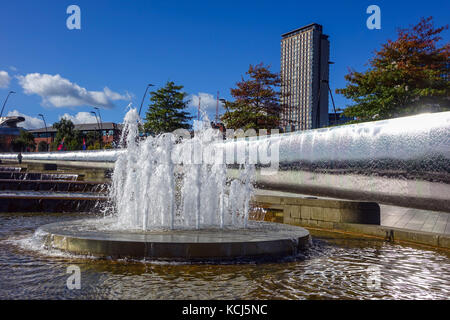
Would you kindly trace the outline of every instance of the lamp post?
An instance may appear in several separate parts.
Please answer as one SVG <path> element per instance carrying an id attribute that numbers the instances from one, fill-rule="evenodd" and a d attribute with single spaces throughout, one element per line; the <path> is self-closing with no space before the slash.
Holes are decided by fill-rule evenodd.
<path id="1" fill-rule="evenodd" d="M 102 148 L 102 141 L 103 139 L 102 134 L 102 130 L 100 128 L 100 124 L 98 119 L 97 114 L 95 111 L 91 111 L 92 114 L 94 114 L 98 125 L 98 129 L 100 130 L 100 148 Z"/>
<path id="2" fill-rule="evenodd" d="M 95 110 L 96 108 L 100 121 L 100 128 L 102 131 L 103 133 L 103 127 L 102 120 L 100 112 L 100 109 L 98 107 L 94 107 Z"/>
<path id="3" fill-rule="evenodd" d="M 100 111 L 101 110 L 97 107 L 94 107 L 94 109 L 96 109 L 98 114 L 99 120 L 100 118 L 100 122 L 101 138 L 102 143 L 103 141 L 103 125 L 101 116 Z"/>
<path id="4" fill-rule="evenodd" d="M 3 105 L 2 109 L 0 113 L 0 117 L 2 117 L 4 109 L 8 100 L 10 95 L 13 94 L 17 93 L 13 91 L 10 91 L 7 96 L 3 104 Z"/>
<path id="5" fill-rule="evenodd" d="M 331 96 L 334 112 L 335 118 L 336 125 L 337 123 L 337 114 L 335 106 L 334 99 L 332 93 L 332 92 L 329 85 L 329 81 L 325 80 L 322 80 L 322 83 L 325 83 L 327 86 L 329 92 Z"/>
<path id="6" fill-rule="evenodd" d="M 143 103 L 147 94 L 147 92 L 149 88 L 149 87 L 153 87 L 155 85 L 151 84 L 148 84 L 147 86 L 143 97 L 142 100 L 139 111 L 139 116 L 141 115 L 142 107 L 143 107 Z"/>
<path id="7" fill-rule="evenodd" d="M 96 109 L 100 120 L 100 124 L 101 130 L 103 130 L 102 127 L 102 120 L 100 112 L 100 109 L 98 107 L 94 107 L 94 109 Z"/>
<path id="8" fill-rule="evenodd" d="M 335 118 L 336 126 L 338 123 L 338 118 L 336 109 L 334 100 L 332 92 L 328 83 L 328 87 L 332 102 L 335 116 Z"/>
<path id="9" fill-rule="evenodd" d="M 227 100 L 223 98 L 219 99 L 220 103 L 221 101 L 226 111 L 226 113 L 229 113 L 229 110 L 226 104 L 227 102 Z"/>
<path id="10" fill-rule="evenodd" d="M 329 83 L 329 80 L 327 83 L 328 88 L 331 98 L 333 106 L 335 117 L 335 123 L 337 126 L 338 122 L 337 124 L 338 121 L 337 114 L 336 110 L 333 96 Z M 334 62 L 330 61 L 328 61 L 329 66 L 330 65 L 334 64 Z"/>
<path id="11" fill-rule="evenodd" d="M 48 151 L 49 151 L 50 145 L 50 143 L 48 141 L 49 135 L 45 119 L 43 114 L 38 114 L 38 116 L 39 116 L 43 119 L 45 127 L 46 133 L 47 150 Z"/>

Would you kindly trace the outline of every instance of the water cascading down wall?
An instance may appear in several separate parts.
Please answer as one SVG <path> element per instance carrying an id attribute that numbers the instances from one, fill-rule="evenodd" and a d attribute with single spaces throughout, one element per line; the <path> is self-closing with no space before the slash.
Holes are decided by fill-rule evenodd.
<path id="1" fill-rule="evenodd" d="M 249 149 L 258 150 L 256 161 L 259 167 L 256 176 L 257 187 L 305 194 L 354 200 L 364 200 L 415 208 L 450 212 L 450 112 L 442 112 L 359 124 L 290 133 L 256 138 L 239 139 L 225 142 L 224 147 L 227 152 L 236 152 L 242 144 L 249 144 Z M 23 154 L 23 161 L 59 162 L 65 161 L 94 162 L 106 163 L 114 162 L 123 150 L 106 150 L 100 151 L 37 153 Z M 227 174 L 231 177 L 237 177 L 237 166 L 229 166 Z M 17 160 L 17 154 L 0 154 L 0 159 Z"/>

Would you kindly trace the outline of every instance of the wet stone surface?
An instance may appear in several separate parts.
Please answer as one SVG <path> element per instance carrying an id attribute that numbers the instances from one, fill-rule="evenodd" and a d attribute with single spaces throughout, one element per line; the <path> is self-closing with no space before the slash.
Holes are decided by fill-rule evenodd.
<path id="1" fill-rule="evenodd" d="M 124 231 L 112 228 L 113 219 L 86 219 L 70 222 L 55 223 L 43 226 L 38 230 L 44 235 L 44 241 L 48 247 L 73 253 L 118 258 L 128 257 L 137 258 L 147 258 L 178 261 L 183 260 L 199 260 L 203 259 L 222 260 L 265 257 L 269 256 L 276 258 L 295 255 L 307 246 L 310 238 L 307 230 L 300 227 L 271 223 L 251 221 L 247 229 L 235 229 L 231 228 L 221 229 L 184 230 Z"/>

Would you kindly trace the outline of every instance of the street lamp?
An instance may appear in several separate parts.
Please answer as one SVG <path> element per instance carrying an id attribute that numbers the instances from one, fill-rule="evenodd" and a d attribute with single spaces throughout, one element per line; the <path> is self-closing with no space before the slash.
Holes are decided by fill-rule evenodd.
<path id="1" fill-rule="evenodd" d="M 225 115 L 229 115 L 229 109 L 227 105 L 227 101 L 228 102 L 226 99 L 222 98 L 218 100 L 223 104 L 223 106 L 225 109 Z"/>
<path id="2" fill-rule="evenodd" d="M 332 92 L 328 83 L 328 87 L 332 102 L 335 116 L 335 118 L 336 126 L 338 123 L 338 118 L 336 109 L 334 100 Z"/>
<path id="3" fill-rule="evenodd" d="M 4 109 L 8 100 L 10 95 L 13 94 L 17 93 L 13 91 L 10 91 L 7 96 L 3 104 L 3 105 L 2 109 L 0 113 L 0 117 L 2 117 Z"/>
<path id="4" fill-rule="evenodd" d="M 96 109 L 100 120 L 100 124 L 101 136 L 101 140 L 103 143 L 103 127 L 102 120 L 100 112 L 100 109 L 98 107 L 94 107 L 94 109 Z"/>
<path id="5" fill-rule="evenodd" d="M 49 150 L 50 143 L 48 142 L 49 134 L 47 128 L 46 122 L 43 114 L 38 114 L 38 116 L 39 116 L 43 119 L 45 127 L 46 133 L 47 150 L 48 152 Z"/>
<path id="6" fill-rule="evenodd" d="M 219 99 L 220 103 L 221 101 L 223 105 L 226 110 L 226 113 L 229 113 L 229 110 L 227 106 L 227 100 L 223 98 Z"/>
<path id="7" fill-rule="evenodd" d="M 142 100 L 139 111 L 139 116 L 141 115 L 141 111 L 143 106 L 143 103 L 147 94 L 147 92 L 149 88 L 149 87 L 153 87 L 155 85 L 151 84 L 148 84 L 147 86 L 143 97 Z"/>
<path id="8" fill-rule="evenodd" d="M 97 114 L 95 111 L 91 111 L 92 114 L 94 114 L 97 121 L 98 127 L 100 131 L 100 146 L 102 149 L 102 141 L 103 139 L 102 134 L 102 130 L 100 128 L 100 124 L 98 119 Z"/>
<path id="9" fill-rule="evenodd" d="M 94 107 L 95 110 L 96 108 L 100 121 L 100 126 L 101 130 L 103 130 L 102 125 L 102 120 L 100 112 L 100 109 L 98 107 Z"/>
<path id="10" fill-rule="evenodd" d="M 336 126 L 339 123 L 337 123 L 338 121 L 337 114 L 335 105 L 333 96 L 329 83 L 329 81 L 327 81 L 327 84 L 328 88 L 331 98 L 333 106 L 335 117 Z M 330 65 L 335 64 L 333 61 L 328 61 L 329 66 Z"/>

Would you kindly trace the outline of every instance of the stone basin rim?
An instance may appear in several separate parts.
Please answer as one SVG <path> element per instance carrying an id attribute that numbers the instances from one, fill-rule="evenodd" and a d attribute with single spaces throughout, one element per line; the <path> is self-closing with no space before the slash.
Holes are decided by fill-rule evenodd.
<path id="1" fill-rule="evenodd" d="M 217 230 L 173 230 L 156 233 L 121 233 L 113 234 L 112 231 L 82 230 L 78 236 L 74 230 L 68 230 L 63 228 L 90 225 L 91 219 L 54 223 L 42 226 L 39 230 L 43 233 L 45 247 L 77 254 L 117 258 L 148 258 L 156 260 L 176 261 L 225 260 L 263 258 L 280 258 L 297 255 L 309 245 L 310 236 L 308 231 L 300 227 L 268 222 L 249 222 L 250 229 L 225 230 L 221 232 Z"/>

